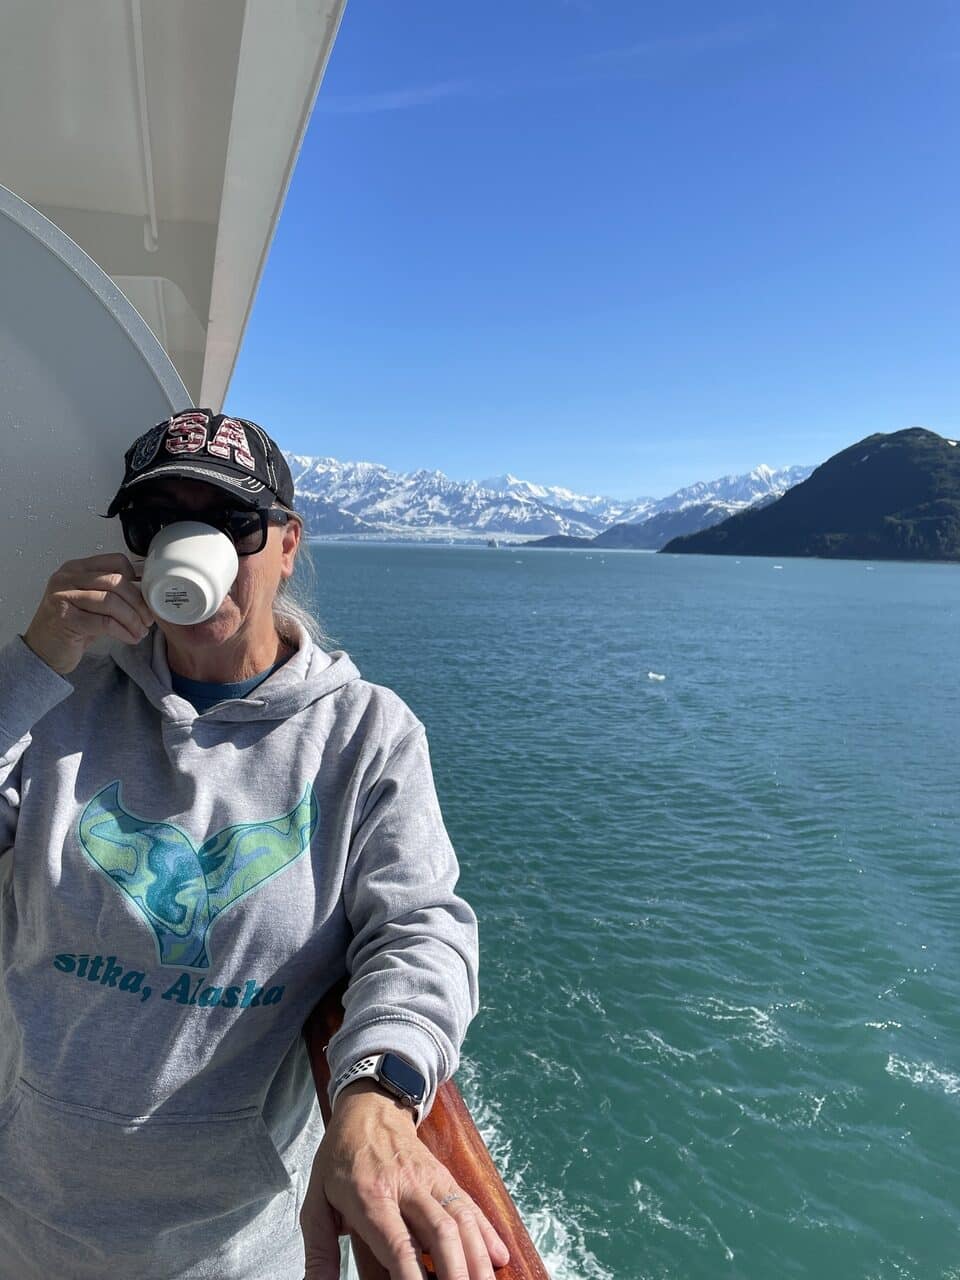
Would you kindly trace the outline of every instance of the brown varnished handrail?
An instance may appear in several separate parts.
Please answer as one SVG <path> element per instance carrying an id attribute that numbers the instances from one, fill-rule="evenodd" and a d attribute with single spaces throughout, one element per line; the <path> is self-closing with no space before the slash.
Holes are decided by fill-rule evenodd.
<path id="1" fill-rule="evenodd" d="M 496 1271 L 498 1280 L 549 1280 L 548 1274 L 459 1092 L 453 1082 L 445 1082 L 438 1090 L 431 1112 L 419 1127 L 418 1135 L 434 1156 L 446 1166 L 457 1183 L 468 1193 L 501 1235 L 510 1252 L 510 1263 Z M 328 991 L 303 1027 L 324 1123 L 329 1121 L 327 1044 L 343 1020 L 342 998 L 346 985 L 345 979 Z M 351 1240 L 360 1280 L 389 1280 L 389 1275 L 362 1240 L 351 1232 Z"/>

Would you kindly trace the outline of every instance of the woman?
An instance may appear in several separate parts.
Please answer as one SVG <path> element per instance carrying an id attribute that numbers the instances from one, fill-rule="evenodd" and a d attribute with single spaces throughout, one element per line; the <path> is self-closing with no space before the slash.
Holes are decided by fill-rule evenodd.
<path id="1" fill-rule="evenodd" d="M 120 553 L 69 561 L 51 577 L 28 630 L 0 652 L 0 1029 L 0 1277 L 288 1279 L 338 1276 L 338 1230 L 356 1229 L 397 1280 L 421 1277 L 417 1246 L 430 1250 L 441 1280 L 487 1280 L 508 1257 L 498 1235 L 415 1134 L 440 1081 L 452 1074 L 476 998 L 476 918 L 454 891 L 458 868 L 436 802 L 422 725 L 393 693 L 363 681 L 345 653 L 325 654 L 277 596 L 292 575 L 302 533 L 288 468 L 276 444 L 253 423 L 191 409 L 146 432 L 127 450 L 125 478 L 107 513 L 120 516 L 129 550 L 141 557 L 156 530 L 183 519 L 200 520 L 225 532 L 237 548 L 240 570 L 223 603 L 209 620 L 187 627 L 154 619 L 140 592 L 135 566 Z M 334 1115 L 323 1136 L 300 1028 L 318 998 L 346 972 L 350 975 L 343 1027 L 329 1045 Z M 114 642 L 104 657 L 87 652 L 103 636 Z"/>

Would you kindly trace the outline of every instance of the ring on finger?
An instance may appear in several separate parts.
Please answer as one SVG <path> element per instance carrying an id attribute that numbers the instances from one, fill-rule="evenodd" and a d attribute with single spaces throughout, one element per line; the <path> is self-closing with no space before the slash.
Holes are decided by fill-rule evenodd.
<path id="1" fill-rule="evenodd" d="M 451 1203 L 462 1198 L 461 1193 L 453 1192 L 442 1197 L 439 1202 L 441 1207 L 445 1207 Z"/>

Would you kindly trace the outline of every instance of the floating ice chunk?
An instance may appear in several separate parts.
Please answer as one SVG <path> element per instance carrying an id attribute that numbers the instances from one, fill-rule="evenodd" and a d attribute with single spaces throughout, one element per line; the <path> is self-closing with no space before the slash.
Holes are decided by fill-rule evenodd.
<path id="1" fill-rule="evenodd" d="M 648 671 L 648 679 L 654 681 L 661 682 L 666 679 L 666 675 L 658 673 L 652 671 Z"/>

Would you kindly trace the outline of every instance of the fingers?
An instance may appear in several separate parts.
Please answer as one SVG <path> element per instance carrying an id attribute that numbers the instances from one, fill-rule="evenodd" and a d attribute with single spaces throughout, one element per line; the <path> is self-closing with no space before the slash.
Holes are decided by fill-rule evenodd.
<path id="1" fill-rule="evenodd" d="M 61 611 L 65 626 L 91 639 L 105 633 L 120 639 L 137 643 L 145 637 L 150 625 L 143 616 L 143 606 L 139 609 L 118 593 L 110 590 L 89 590 L 59 592 L 59 598 L 72 612 Z"/>
<path id="2" fill-rule="evenodd" d="M 430 1265 L 438 1280 L 495 1280 L 493 1267 L 506 1265 L 510 1254 L 485 1216 L 417 1136 L 406 1113 L 398 1118 L 395 1103 L 379 1093 L 341 1094 L 317 1153 L 311 1183 L 316 1180 L 333 1207 L 394 1280 L 424 1280 L 421 1253 L 428 1253 Z"/>
<path id="3" fill-rule="evenodd" d="M 117 572 L 92 574 L 74 581 L 64 589 L 82 592 L 97 592 L 113 594 L 125 601 L 138 616 L 145 626 L 149 627 L 154 621 L 153 615 L 141 592 L 139 585 L 136 581 Z"/>
<path id="4" fill-rule="evenodd" d="M 494 1280 L 493 1267 L 480 1225 L 481 1214 L 470 1198 L 459 1192 L 456 1199 L 445 1206 L 427 1192 L 418 1192 L 403 1203 L 403 1212 L 420 1242 L 430 1254 L 440 1280 Z"/>
<path id="5" fill-rule="evenodd" d="M 376 1207 L 368 1207 L 366 1219 L 356 1227 L 357 1233 L 366 1243 L 382 1266 L 389 1270 L 390 1280 L 425 1280 L 426 1272 L 420 1261 L 418 1242 L 412 1236 L 395 1201 L 385 1198 L 378 1201 Z M 455 1275 L 455 1280 L 464 1280 L 468 1273 L 462 1270 Z M 439 1271 L 440 1280 L 454 1280 Z"/>
<path id="6" fill-rule="evenodd" d="M 462 1193 L 459 1193 L 460 1199 L 465 1202 L 465 1206 L 469 1206 L 475 1216 L 485 1248 L 494 1267 L 503 1267 L 510 1261 L 510 1255 L 507 1245 L 486 1216 L 477 1205 Z M 444 1206 L 456 1219 L 462 1211 L 455 1202 Z"/>
<path id="7" fill-rule="evenodd" d="M 403 1198 L 402 1209 L 395 1203 L 384 1201 L 357 1226 L 357 1234 L 364 1239 L 381 1266 L 387 1267 L 391 1280 L 421 1280 L 425 1273 L 420 1261 L 420 1252 L 429 1253 L 439 1280 L 495 1280 L 493 1265 L 506 1266 L 509 1259 L 507 1248 L 476 1205 L 465 1196 L 456 1213 L 449 1212 L 428 1192 L 422 1189 Z"/>
<path id="8" fill-rule="evenodd" d="M 74 669 L 85 651 L 98 636 L 106 636 L 130 644 L 140 643 L 155 620 L 140 591 L 133 566 L 124 555 L 112 554 L 65 562 L 49 579 L 37 612 L 23 636 L 28 645 L 53 668 L 63 675 Z"/>
<path id="9" fill-rule="evenodd" d="M 122 596 L 135 608 L 143 610 L 144 620 L 149 623 L 154 621 L 141 594 L 139 573 L 125 556 L 117 554 L 65 562 L 52 576 L 47 585 L 47 595 L 64 590 L 111 590 Z"/>
<path id="10" fill-rule="evenodd" d="M 420 1261 L 421 1250 L 429 1254 L 438 1280 L 495 1280 L 494 1265 L 503 1266 L 509 1261 L 509 1252 L 485 1216 L 464 1193 L 444 1208 L 429 1191 L 421 1187 L 406 1194 L 400 1204 L 384 1198 L 374 1207 L 367 1204 L 365 1220 L 355 1228 L 393 1280 L 422 1280 L 426 1273 Z M 307 1280 L 313 1280 L 308 1269 Z"/>
<path id="11" fill-rule="evenodd" d="M 300 1220 L 305 1252 L 305 1280 L 340 1280 L 340 1256 L 338 1226 L 335 1214 L 323 1194 L 310 1185 L 301 1211 Z"/>
<path id="12" fill-rule="evenodd" d="M 70 570 L 76 568 L 82 571 L 93 571 L 118 572 L 125 573 L 131 576 L 136 576 L 136 571 L 131 561 L 127 555 L 121 552 L 100 553 L 93 556 L 79 558 L 67 561 L 60 567 L 64 570 Z"/>

